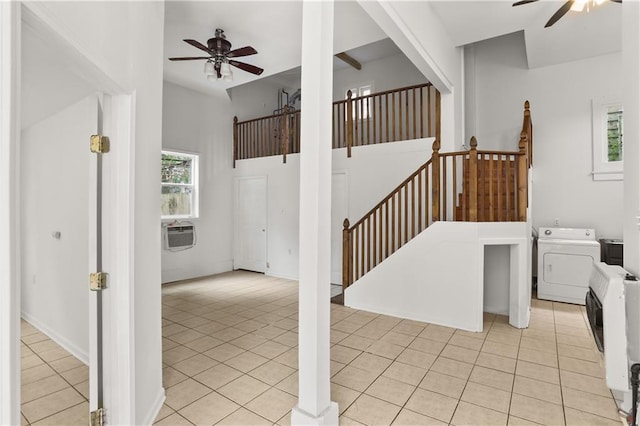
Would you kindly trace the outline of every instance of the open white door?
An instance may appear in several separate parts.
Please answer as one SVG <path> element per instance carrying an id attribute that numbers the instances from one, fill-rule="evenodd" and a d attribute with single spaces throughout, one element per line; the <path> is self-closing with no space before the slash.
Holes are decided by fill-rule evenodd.
<path id="1" fill-rule="evenodd" d="M 236 179 L 236 237 L 234 269 L 243 269 L 262 273 L 266 272 L 267 254 L 267 176 L 254 177 L 240 178 Z"/>
<path id="2" fill-rule="evenodd" d="M 343 224 L 344 220 L 348 215 L 348 195 L 347 176 L 346 172 L 334 172 L 332 175 L 332 188 L 331 227 L 331 283 L 334 284 L 342 285 L 342 244 Z"/>

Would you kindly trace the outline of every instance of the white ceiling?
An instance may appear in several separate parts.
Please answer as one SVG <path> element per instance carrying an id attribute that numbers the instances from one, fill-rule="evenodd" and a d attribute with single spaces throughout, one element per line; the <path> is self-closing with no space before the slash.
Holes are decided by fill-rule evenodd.
<path id="1" fill-rule="evenodd" d="M 167 1 L 165 10 L 164 75 L 166 80 L 196 90 L 213 95 L 227 97 L 225 89 L 264 77 L 299 73 L 301 42 L 301 1 Z M 452 41 L 459 46 L 518 31 L 524 31 L 529 68 L 534 68 L 613 52 L 621 50 L 621 5 L 608 2 L 585 13 L 570 12 L 551 28 L 544 29 L 544 24 L 564 1 L 542 1 L 517 7 L 511 7 L 511 1 L 431 1 L 432 9 L 440 18 Z M 92 91 L 91 87 L 40 40 L 26 29 L 23 34 L 22 95 L 22 121 L 25 128 L 85 96 Z M 397 48 L 368 16 L 355 1 L 336 1 L 335 9 L 334 52 L 346 51 L 363 63 L 398 53 Z M 240 70 L 235 70 L 233 83 L 209 82 L 204 78 L 202 61 L 184 62 L 170 62 L 166 58 L 174 56 L 199 56 L 201 52 L 181 40 L 189 37 L 205 43 L 218 27 L 223 29 L 235 48 L 251 45 L 258 49 L 259 54 L 239 59 L 266 69 L 260 78 Z M 334 66 L 338 68 L 347 66 L 336 58 Z"/>
<path id="2" fill-rule="evenodd" d="M 519 31 L 524 30 L 529 69 L 596 56 L 621 50 L 621 5 L 610 2 L 606 2 L 600 6 L 594 7 L 587 13 L 570 11 L 550 28 L 543 28 L 547 21 L 566 1 L 543 1 L 512 7 L 513 1 L 432 1 L 432 8 L 439 17 L 455 45 L 460 46 Z"/>

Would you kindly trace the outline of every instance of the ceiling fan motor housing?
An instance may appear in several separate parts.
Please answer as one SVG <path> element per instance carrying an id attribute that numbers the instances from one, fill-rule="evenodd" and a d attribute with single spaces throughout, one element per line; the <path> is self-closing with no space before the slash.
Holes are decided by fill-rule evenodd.
<path id="1" fill-rule="evenodd" d="M 215 37 L 207 40 L 207 45 L 209 49 L 214 52 L 216 56 L 221 55 L 219 56 L 226 55 L 230 51 L 232 46 L 230 42 L 226 40 L 226 36 L 224 35 L 224 31 L 221 29 L 216 29 Z"/>

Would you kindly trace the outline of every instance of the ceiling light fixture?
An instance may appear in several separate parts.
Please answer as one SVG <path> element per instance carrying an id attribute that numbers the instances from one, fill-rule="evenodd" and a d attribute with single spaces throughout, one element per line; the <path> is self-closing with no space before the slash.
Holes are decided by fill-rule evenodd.
<path id="1" fill-rule="evenodd" d="M 210 61 L 210 60 L 205 63 L 204 70 L 205 75 L 210 76 L 215 74 L 214 62 Z"/>
<path id="2" fill-rule="evenodd" d="M 572 11 L 581 12 L 586 8 L 587 12 L 589 12 L 591 7 L 594 7 L 602 4 L 606 0 L 575 0 L 571 8 Z"/>
<path id="3" fill-rule="evenodd" d="M 220 68 L 220 77 L 219 79 L 226 81 L 233 81 L 233 74 L 231 69 L 229 63 L 225 62 L 222 62 Z"/>

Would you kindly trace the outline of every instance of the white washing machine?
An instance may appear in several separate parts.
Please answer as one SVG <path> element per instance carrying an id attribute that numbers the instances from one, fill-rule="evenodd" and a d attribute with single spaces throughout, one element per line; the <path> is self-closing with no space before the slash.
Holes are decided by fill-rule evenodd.
<path id="1" fill-rule="evenodd" d="M 595 229 L 571 228 L 544 228 L 540 227 L 538 233 L 538 260 L 537 295 L 539 299 L 558 301 L 584 305 L 593 263 L 600 261 L 600 245 L 596 238 Z"/>

